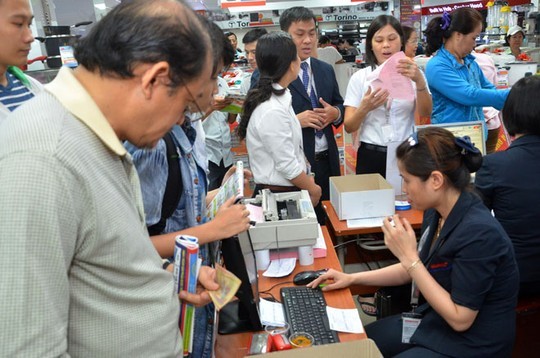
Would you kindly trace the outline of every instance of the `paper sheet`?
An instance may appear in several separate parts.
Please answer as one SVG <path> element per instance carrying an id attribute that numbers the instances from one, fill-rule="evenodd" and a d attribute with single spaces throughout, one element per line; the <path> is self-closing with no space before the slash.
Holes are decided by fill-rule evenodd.
<path id="1" fill-rule="evenodd" d="M 407 58 L 403 51 L 399 51 L 393 55 L 369 75 L 368 79 L 373 79 L 371 86 L 375 89 L 380 88 L 389 90 L 389 94 L 392 99 L 401 99 L 411 101 L 415 99 L 415 94 L 411 79 L 397 72 L 397 68 L 396 67 L 400 59 Z"/>
<path id="2" fill-rule="evenodd" d="M 283 258 L 285 259 L 275 260 L 271 261 L 270 265 L 267 270 L 263 274 L 263 276 L 268 277 L 283 277 L 287 276 L 292 273 L 296 265 L 296 258 Z"/>
<path id="3" fill-rule="evenodd" d="M 327 306 L 326 309 L 330 327 L 333 330 L 341 332 L 352 333 L 363 333 L 364 329 L 357 309 L 342 309 L 334 308 Z"/>
<path id="4" fill-rule="evenodd" d="M 387 147 L 387 155 L 386 176 L 385 178 L 390 185 L 394 188 L 395 195 L 397 196 L 403 194 L 402 189 L 402 180 L 397 163 L 396 152 L 397 147 L 402 143 L 394 141 L 386 143 Z"/>
<path id="5" fill-rule="evenodd" d="M 373 218 L 351 219 L 347 219 L 347 224 L 348 228 L 363 228 L 380 227 L 383 225 L 383 221 L 385 217 L 373 217 Z"/>
<path id="6" fill-rule="evenodd" d="M 282 327 L 286 325 L 284 314 L 283 307 L 281 303 L 277 302 L 273 302 L 260 298 L 259 304 L 260 320 L 263 325 L 276 326 Z"/>
<path id="7" fill-rule="evenodd" d="M 250 212 L 249 217 L 251 221 L 258 222 L 263 222 L 265 221 L 264 214 L 263 210 L 261 206 L 253 205 L 249 203 L 245 205 L 246 207 L 249 211 Z"/>

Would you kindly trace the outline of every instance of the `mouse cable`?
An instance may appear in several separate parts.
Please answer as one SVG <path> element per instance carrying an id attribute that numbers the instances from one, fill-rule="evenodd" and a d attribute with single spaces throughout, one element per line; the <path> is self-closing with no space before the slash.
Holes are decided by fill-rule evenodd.
<path id="1" fill-rule="evenodd" d="M 271 294 L 270 293 L 270 291 L 276 287 L 281 285 L 290 284 L 294 282 L 292 281 L 285 281 L 287 282 L 282 282 L 278 283 L 263 291 L 258 292 L 261 293 Z"/>

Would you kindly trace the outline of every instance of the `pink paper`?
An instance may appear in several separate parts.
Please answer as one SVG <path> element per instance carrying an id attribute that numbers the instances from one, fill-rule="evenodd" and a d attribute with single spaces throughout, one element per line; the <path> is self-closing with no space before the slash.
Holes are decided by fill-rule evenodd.
<path id="1" fill-rule="evenodd" d="M 401 51 L 396 53 L 387 60 L 369 75 L 368 79 L 373 79 L 371 85 L 373 90 L 380 88 L 385 89 L 389 91 L 389 96 L 393 99 L 400 99 L 409 101 L 414 100 L 415 96 L 414 90 L 411 79 L 397 72 L 397 65 L 400 59 L 407 58 L 403 51 Z"/>

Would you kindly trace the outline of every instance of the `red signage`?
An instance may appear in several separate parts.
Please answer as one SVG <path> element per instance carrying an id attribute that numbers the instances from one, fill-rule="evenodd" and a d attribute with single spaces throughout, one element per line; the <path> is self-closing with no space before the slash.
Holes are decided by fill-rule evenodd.
<path id="1" fill-rule="evenodd" d="M 459 8 L 466 7 L 470 7 L 477 10 L 481 10 L 485 8 L 483 1 L 475 1 L 471 2 L 467 2 L 441 5 L 436 6 L 422 7 L 422 15 L 439 15 L 444 13 L 445 11 L 449 13 Z"/>
<path id="2" fill-rule="evenodd" d="M 237 7 L 242 6 L 265 6 L 266 4 L 266 0 L 221 0 L 221 8 Z"/>

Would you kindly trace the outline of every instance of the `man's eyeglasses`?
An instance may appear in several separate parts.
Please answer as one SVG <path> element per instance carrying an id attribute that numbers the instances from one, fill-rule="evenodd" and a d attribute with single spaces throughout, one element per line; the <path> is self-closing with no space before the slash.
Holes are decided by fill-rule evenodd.
<path id="1" fill-rule="evenodd" d="M 188 87 L 184 84 L 184 86 L 187 92 L 190 97 L 190 102 L 187 107 L 186 110 L 190 112 L 194 115 L 199 114 L 198 116 L 187 116 L 189 117 L 191 122 L 197 121 L 202 119 L 204 116 L 204 112 L 199 105 L 195 97 L 191 92 Z M 194 112 L 190 105 L 190 103 L 194 105 L 196 109 Z"/>

